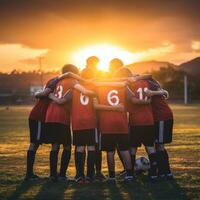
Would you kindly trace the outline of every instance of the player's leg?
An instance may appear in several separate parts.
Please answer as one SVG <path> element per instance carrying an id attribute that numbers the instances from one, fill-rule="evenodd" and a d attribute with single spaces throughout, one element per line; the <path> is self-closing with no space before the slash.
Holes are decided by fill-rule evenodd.
<path id="1" fill-rule="evenodd" d="M 59 149 L 60 145 L 56 143 L 52 144 L 52 145 L 50 153 L 50 179 L 53 180 L 57 180 L 57 169 L 58 157 Z"/>
<path id="2" fill-rule="evenodd" d="M 149 175 L 149 179 L 152 181 L 156 181 L 158 177 L 157 174 L 158 165 L 157 160 L 157 156 L 156 151 L 154 147 L 155 146 L 145 146 L 145 149 L 148 155 L 150 163 Z"/>
<path id="3" fill-rule="evenodd" d="M 70 161 L 71 155 L 71 146 L 69 145 L 63 145 L 63 149 L 61 157 L 60 172 L 59 174 L 60 178 L 64 179 L 68 178 L 66 176 L 66 172 Z"/>
<path id="4" fill-rule="evenodd" d="M 87 149 L 87 177 L 89 181 L 93 181 L 95 172 L 94 166 L 95 160 L 95 146 L 88 146 Z"/>
<path id="5" fill-rule="evenodd" d="M 95 163 L 96 173 L 95 178 L 99 180 L 104 180 L 105 178 L 105 177 L 102 172 L 102 158 L 101 143 L 100 145 L 101 141 L 101 136 L 99 131 L 97 129 L 96 133 L 96 137 L 95 152 Z"/>
<path id="6" fill-rule="evenodd" d="M 173 178 L 173 175 L 170 168 L 169 158 L 167 150 L 164 148 L 164 144 L 173 142 L 172 141 L 173 125 L 173 120 L 165 120 L 167 121 L 163 121 L 157 122 L 156 126 L 157 130 L 156 139 L 156 144 L 155 144 L 158 160 L 159 172 L 159 176 L 162 177 L 160 178 L 165 177 L 170 179 Z"/>
<path id="7" fill-rule="evenodd" d="M 115 152 L 116 140 L 115 135 L 111 134 L 102 134 L 101 149 L 104 151 L 106 151 L 107 158 L 107 162 L 108 172 L 109 173 L 108 177 L 107 182 L 111 183 L 115 183 L 115 163 L 114 158 Z"/>
<path id="8" fill-rule="evenodd" d="M 166 176 L 165 177 L 170 179 L 173 178 L 173 174 L 172 174 L 170 166 L 168 153 L 164 146 L 164 144 L 155 144 L 158 158 L 158 162 L 161 169 L 159 173 L 160 176 L 162 177 Z"/>
<path id="9" fill-rule="evenodd" d="M 76 154 L 75 158 L 76 160 L 75 162 L 77 166 L 76 165 L 77 171 L 77 173 L 76 182 L 81 183 L 84 181 L 85 177 L 84 173 L 85 159 L 85 146 L 76 146 L 76 150 L 75 154 Z"/>
<path id="10" fill-rule="evenodd" d="M 149 176 L 150 181 L 156 181 L 158 177 L 157 173 L 158 167 L 158 163 L 156 151 L 154 146 L 155 136 L 155 130 L 154 125 L 150 125 L 152 126 L 143 126 L 141 129 L 141 140 L 145 147 L 145 149 L 148 155 L 150 163 Z"/>
<path id="11" fill-rule="evenodd" d="M 26 175 L 25 180 L 34 180 L 38 178 L 33 172 L 33 168 L 35 159 L 36 152 L 39 146 L 38 140 L 41 134 L 41 122 L 34 120 L 29 119 L 29 125 L 30 139 L 30 143 L 29 147 L 27 151 L 27 164 Z"/>
<path id="12" fill-rule="evenodd" d="M 124 180 L 126 181 L 130 181 L 133 180 L 133 173 L 132 168 L 131 157 L 129 147 L 129 138 L 128 134 L 126 135 L 127 134 L 120 135 L 122 134 L 118 135 L 117 136 L 117 143 L 120 153 L 121 154 L 124 165 L 126 171 L 126 175 Z"/>
<path id="13" fill-rule="evenodd" d="M 130 153 L 131 157 L 132 171 L 134 176 L 135 172 L 135 170 L 134 166 L 135 168 L 136 155 L 137 151 L 137 147 L 131 147 Z"/>
<path id="14" fill-rule="evenodd" d="M 119 177 L 123 177 L 126 176 L 126 172 L 125 167 L 123 161 L 123 159 L 120 152 L 118 146 L 117 149 L 117 153 L 120 160 L 122 164 L 123 168 L 123 169 L 121 172 L 120 170 Z"/>
<path id="15" fill-rule="evenodd" d="M 61 179 L 65 179 L 66 181 L 66 172 L 70 161 L 71 155 L 71 130 L 69 126 L 62 126 L 62 130 L 59 131 L 62 132 L 61 137 L 60 145 L 61 144 L 63 144 L 63 150 L 61 158 L 60 172 L 59 175 Z"/>
<path id="16" fill-rule="evenodd" d="M 26 177 L 25 179 L 28 180 L 33 180 L 38 179 L 38 176 L 34 174 L 33 169 L 35 158 L 36 152 L 39 146 L 39 144 L 30 143 L 27 153 L 27 162 Z"/>

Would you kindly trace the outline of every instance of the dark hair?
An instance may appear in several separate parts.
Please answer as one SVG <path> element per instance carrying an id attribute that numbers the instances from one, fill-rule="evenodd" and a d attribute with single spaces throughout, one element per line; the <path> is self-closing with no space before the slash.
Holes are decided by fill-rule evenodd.
<path id="1" fill-rule="evenodd" d="M 67 64 L 63 66 L 62 69 L 62 74 L 69 72 L 71 72 L 75 74 L 78 74 L 79 72 L 78 68 L 74 65 L 70 64 Z"/>
<path id="2" fill-rule="evenodd" d="M 91 67 L 90 66 L 94 67 L 95 66 L 96 67 L 99 62 L 99 58 L 95 56 L 90 56 L 92 57 L 88 57 L 86 61 L 87 65 L 87 66 Z"/>
<path id="3" fill-rule="evenodd" d="M 120 69 L 116 71 L 116 73 L 112 76 L 117 77 L 132 77 L 133 75 L 130 69 L 126 67 L 121 67 Z"/>
<path id="4" fill-rule="evenodd" d="M 95 73 L 94 70 L 88 69 L 89 68 L 84 68 L 81 72 L 81 77 L 85 79 L 91 79 L 95 77 Z"/>
<path id="5" fill-rule="evenodd" d="M 124 66 L 124 65 L 123 61 L 117 58 L 115 58 L 111 60 L 109 64 L 109 69 L 111 73 L 115 72 L 116 71 L 120 68 Z"/>

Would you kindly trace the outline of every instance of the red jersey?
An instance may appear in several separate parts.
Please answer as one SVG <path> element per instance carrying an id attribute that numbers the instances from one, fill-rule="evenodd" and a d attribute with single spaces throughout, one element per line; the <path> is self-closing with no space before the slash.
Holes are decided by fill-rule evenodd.
<path id="1" fill-rule="evenodd" d="M 70 125 L 70 106 L 66 104 L 64 104 L 60 105 L 55 102 L 51 101 L 47 110 L 45 122 L 49 123 L 58 123 L 68 125 Z M 58 98 L 63 98 L 70 89 L 72 85 L 73 79 L 69 78 L 67 78 L 60 81 L 56 84 L 55 96 Z"/>
<path id="2" fill-rule="evenodd" d="M 129 122 L 131 126 L 149 126 L 154 124 L 154 122 L 152 110 L 151 104 L 142 105 L 136 104 L 134 104 L 130 102 L 131 103 L 128 103 L 129 118 Z M 131 89 L 137 99 L 144 100 L 149 98 L 146 96 L 145 89 L 149 89 L 149 83 L 145 80 L 140 80 L 133 83 L 133 87 L 131 87 Z"/>
<path id="3" fill-rule="evenodd" d="M 81 130 L 92 129 L 97 128 L 97 122 L 96 113 L 93 104 L 93 98 L 86 96 L 85 96 L 77 90 L 75 89 L 73 89 L 72 95 L 72 129 L 75 130 Z M 94 90 L 94 86 L 92 85 L 84 85 L 87 89 Z"/>
<path id="4" fill-rule="evenodd" d="M 164 97 L 162 96 L 153 96 L 152 99 L 152 103 L 151 103 L 153 111 L 154 121 L 160 121 L 173 119 L 173 113 L 166 101 Z"/>
<path id="5" fill-rule="evenodd" d="M 127 112 L 107 111 L 99 111 L 99 127 L 102 134 L 128 134 L 128 127 Z M 126 88 L 124 87 L 111 87 L 106 86 L 102 87 L 98 87 L 97 90 L 98 97 L 99 103 L 104 105 L 115 106 L 119 104 L 123 104 L 124 106 L 126 99 Z"/>
<path id="6" fill-rule="evenodd" d="M 157 95 L 152 97 L 152 101 L 151 106 L 152 104 L 152 109 L 153 113 L 154 121 L 160 121 L 173 119 L 173 115 L 172 111 L 168 105 L 164 97 L 159 95 Z M 161 89 L 161 87 L 159 83 L 153 79 L 150 79 L 149 82 L 150 85 L 152 90 L 156 90 Z"/>
<path id="7" fill-rule="evenodd" d="M 37 102 L 31 111 L 29 116 L 29 120 L 30 119 L 38 121 L 45 122 L 46 113 L 50 102 L 50 99 L 48 97 L 44 97 L 39 99 L 38 100 Z M 49 88 L 50 90 L 49 94 L 50 93 L 53 92 L 55 88 L 57 81 L 58 81 L 57 78 L 55 78 L 50 80 L 49 80 L 46 85 L 45 88 Z"/>

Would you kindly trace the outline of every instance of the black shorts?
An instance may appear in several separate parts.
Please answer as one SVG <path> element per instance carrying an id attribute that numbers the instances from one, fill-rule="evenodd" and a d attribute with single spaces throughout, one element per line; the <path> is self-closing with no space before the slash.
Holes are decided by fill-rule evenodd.
<path id="1" fill-rule="evenodd" d="M 83 130 L 73 131 L 73 144 L 76 146 L 95 146 L 96 142 L 97 134 L 96 136 L 97 132 L 96 129 L 86 129 L 88 130 Z"/>
<path id="2" fill-rule="evenodd" d="M 155 143 L 162 144 L 170 143 L 172 142 L 173 128 L 173 119 L 169 119 L 171 120 L 158 121 L 160 122 L 155 122 L 155 128 L 156 138 Z"/>
<path id="3" fill-rule="evenodd" d="M 109 152 L 110 151 L 115 151 L 115 150 L 117 147 L 119 151 L 124 151 L 129 150 L 129 135 L 127 134 L 101 134 L 101 150 Z"/>
<path id="4" fill-rule="evenodd" d="M 150 126 L 131 126 L 130 129 L 130 143 L 131 147 L 139 147 L 143 144 L 145 146 L 154 146 L 155 138 L 155 132 L 154 125 Z"/>
<path id="5" fill-rule="evenodd" d="M 71 131 L 70 126 L 58 123 L 50 123 L 50 122 L 45 124 L 45 143 L 47 143 L 54 144 L 54 143 L 66 145 L 71 145 Z"/>
<path id="6" fill-rule="evenodd" d="M 29 122 L 30 138 L 30 142 L 36 144 L 42 144 L 44 141 L 45 122 L 44 124 L 43 122 L 30 119 L 29 118 Z"/>

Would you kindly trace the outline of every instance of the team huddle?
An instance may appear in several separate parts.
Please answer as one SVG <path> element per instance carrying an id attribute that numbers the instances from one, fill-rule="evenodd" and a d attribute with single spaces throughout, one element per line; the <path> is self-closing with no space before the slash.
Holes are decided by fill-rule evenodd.
<path id="1" fill-rule="evenodd" d="M 134 180 L 135 176 L 135 165 L 137 149 L 143 144 L 148 155 L 150 166 L 148 173 L 149 181 L 153 181 L 172 179 L 173 175 L 170 169 L 169 156 L 163 144 L 172 143 L 173 121 L 173 114 L 166 101 L 169 95 L 151 75 L 134 75 L 128 68 L 124 66 L 122 61 L 116 58 L 110 61 L 109 70 L 108 74 L 99 72 L 97 68 L 99 61 L 98 57 L 92 56 L 87 59 L 86 67 L 80 72 L 76 66 L 69 64 L 65 65 L 62 69 L 62 74 L 48 81 L 44 89 L 34 94 L 37 101 L 29 116 L 30 140 L 30 144 L 27 154 L 27 168 L 25 180 L 34 180 L 40 178 L 33 171 L 34 162 L 37 149 L 42 143 L 51 144 L 50 159 L 50 180 L 69 180 L 66 175 L 71 155 L 71 144 L 75 146 L 74 156 L 76 173 L 73 180 L 78 183 L 85 183 L 97 180 L 115 183 L 116 179 L 115 168 L 115 153 L 116 149 L 124 169 L 122 173 L 125 183 Z M 102 151 L 105 151 L 107 156 L 108 176 L 106 179 L 102 172 Z M 59 172 L 57 168 L 58 160 L 58 155 L 61 144 L 63 147 Z M 85 161 L 87 164 L 87 169 L 85 172 Z"/>

